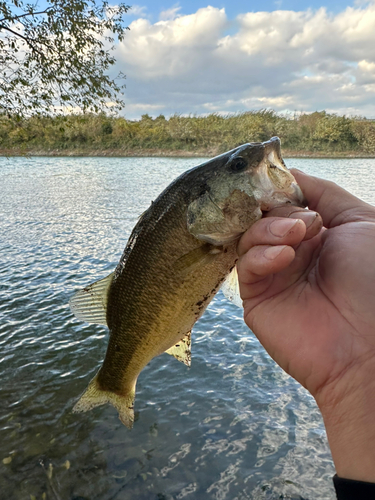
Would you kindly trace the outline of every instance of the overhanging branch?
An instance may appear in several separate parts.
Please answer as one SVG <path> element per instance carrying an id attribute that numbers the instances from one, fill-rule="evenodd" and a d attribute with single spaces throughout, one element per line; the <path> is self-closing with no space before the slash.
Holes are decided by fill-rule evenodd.
<path id="1" fill-rule="evenodd" d="M 20 38 L 26 42 L 31 49 L 32 51 L 37 53 L 44 59 L 45 59 L 45 55 L 36 48 L 28 38 L 17 32 L 6 26 L 0 24 L 0 30 L 5 30 Z"/>
<path id="2" fill-rule="evenodd" d="M 30 12 L 20 15 L 15 15 L 10 18 L 4 17 L 6 18 L 0 19 L 0 23 L 1 23 L 6 20 L 10 20 L 13 23 L 17 22 L 19 19 L 30 16 L 35 16 L 45 14 L 51 10 L 52 8 L 51 6 L 43 11 L 37 12 Z"/>

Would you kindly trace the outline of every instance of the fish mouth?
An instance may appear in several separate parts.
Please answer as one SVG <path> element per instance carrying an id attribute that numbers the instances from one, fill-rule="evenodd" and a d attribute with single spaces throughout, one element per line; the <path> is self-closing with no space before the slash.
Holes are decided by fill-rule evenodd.
<path id="1" fill-rule="evenodd" d="M 289 200 L 286 201 L 282 203 L 276 204 L 271 205 L 266 203 L 262 204 L 260 208 L 262 213 L 262 217 L 263 217 L 268 214 L 268 213 L 274 209 L 283 207 L 288 206 L 293 206 L 293 203 Z"/>
<path id="2" fill-rule="evenodd" d="M 264 143 L 264 155 L 262 160 L 257 168 L 257 192 L 256 197 L 263 214 L 275 208 L 288 205 L 303 207 L 307 207 L 307 202 L 300 187 L 286 165 L 281 155 L 281 146 L 279 137 L 274 137 Z"/>
<path id="3" fill-rule="evenodd" d="M 271 199 L 266 201 L 262 200 L 260 203 L 260 209 L 263 216 L 270 211 L 276 208 L 287 206 L 294 206 L 298 207 L 303 208 L 307 207 L 307 201 L 304 196 L 300 188 L 297 183 L 293 182 L 291 186 L 293 189 L 293 191 L 288 193 L 282 190 L 278 190 L 274 191 L 274 195 Z M 278 200 L 277 195 L 282 195 Z"/>
<path id="4" fill-rule="evenodd" d="M 291 204 L 299 207 L 303 208 L 307 207 L 308 204 L 306 199 L 300 187 L 297 183 L 298 182 L 294 182 L 290 185 L 293 189 L 293 193 L 285 193 L 288 199 L 290 200 Z"/>

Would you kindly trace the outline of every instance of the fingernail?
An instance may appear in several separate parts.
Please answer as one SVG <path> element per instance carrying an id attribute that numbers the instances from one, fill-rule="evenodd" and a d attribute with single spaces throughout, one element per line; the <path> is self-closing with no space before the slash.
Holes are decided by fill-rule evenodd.
<path id="1" fill-rule="evenodd" d="M 292 174 L 293 172 L 294 171 L 300 174 L 305 175 L 306 175 L 304 172 L 299 169 L 298 169 L 294 167 L 291 169 Z"/>
<path id="2" fill-rule="evenodd" d="M 274 236 L 279 237 L 284 237 L 293 227 L 297 222 L 297 220 L 296 219 L 292 219 L 284 218 L 286 219 L 277 220 L 273 221 L 270 225 L 270 231 Z"/>
<path id="3" fill-rule="evenodd" d="M 305 211 L 307 212 L 301 211 L 299 211 L 292 215 L 294 215 L 299 219 L 303 220 L 306 226 L 306 228 L 309 228 L 314 222 L 317 218 L 318 216 L 317 212 Z"/>
<path id="4" fill-rule="evenodd" d="M 273 246 L 269 247 L 264 250 L 264 257 L 268 259 L 269 260 L 274 260 L 286 247 L 286 245 L 281 245 L 283 246 Z"/>

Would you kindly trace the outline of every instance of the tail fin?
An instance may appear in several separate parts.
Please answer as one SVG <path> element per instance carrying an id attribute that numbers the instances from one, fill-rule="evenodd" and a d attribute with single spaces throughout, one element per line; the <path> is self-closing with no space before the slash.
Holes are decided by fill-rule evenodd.
<path id="1" fill-rule="evenodd" d="M 97 379 L 97 374 L 89 384 L 86 390 L 73 408 L 73 412 L 85 412 L 90 410 L 97 406 L 109 403 L 117 409 L 119 413 L 119 417 L 122 423 L 129 428 L 132 428 L 134 421 L 134 410 L 135 388 L 135 384 L 131 391 L 126 396 L 122 396 L 110 391 L 105 391 L 100 388 Z"/>

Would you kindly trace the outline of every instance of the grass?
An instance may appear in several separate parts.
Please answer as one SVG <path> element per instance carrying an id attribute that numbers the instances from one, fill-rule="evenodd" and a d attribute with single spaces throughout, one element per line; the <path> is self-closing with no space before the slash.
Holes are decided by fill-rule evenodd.
<path id="1" fill-rule="evenodd" d="M 132 156 L 214 156 L 244 143 L 264 141 L 276 135 L 281 138 L 284 156 L 375 156 L 375 121 L 359 117 L 349 117 L 329 114 L 324 111 L 293 116 L 280 115 L 271 110 L 263 110 L 224 116 L 213 114 L 206 116 L 185 116 L 175 115 L 167 119 L 162 115 L 155 118 L 145 115 L 138 121 L 131 121 L 121 117 L 112 117 L 102 114 L 71 115 L 67 116 L 34 116 L 29 118 L 9 117 L 0 114 L 0 154 L 9 156 L 27 154 L 33 155 Z"/>

